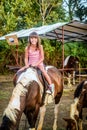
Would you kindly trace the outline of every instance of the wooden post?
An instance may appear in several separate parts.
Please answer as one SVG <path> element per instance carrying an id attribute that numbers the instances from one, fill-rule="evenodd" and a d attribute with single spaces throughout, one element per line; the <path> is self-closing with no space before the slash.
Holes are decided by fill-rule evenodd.
<path id="1" fill-rule="evenodd" d="M 62 25 L 62 62 L 63 74 L 63 85 L 64 83 L 64 27 Z"/>
<path id="2" fill-rule="evenodd" d="M 17 35 L 10 35 L 12 36 L 7 36 L 5 37 L 7 41 L 7 42 L 10 46 L 14 46 L 15 44 L 16 48 L 16 51 L 15 52 L 17 53 L 15 55 L 13 51 L 15 51 L 13 50 L 12 52 L 12 50 L 11 50 L 15 59 L 16 60 L 16 64 L 19 65 L 18 60 L 18 40 Z"/>

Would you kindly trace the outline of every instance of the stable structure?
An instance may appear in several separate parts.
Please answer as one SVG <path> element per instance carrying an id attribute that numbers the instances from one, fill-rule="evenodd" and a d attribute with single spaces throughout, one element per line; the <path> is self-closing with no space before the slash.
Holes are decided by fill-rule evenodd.
<path id="1" fill-rule="evenodd" d="M 5 40 L 5 38 L 6 36 L 17 35 L 18 38 L 28 37 L 31 32 L 34 31 L 38 33 L 42 38 L 52 39 L 56 39 L 60 41 L 62 41 L 64 38 L 64 43 L 68 41 L 87 41 L 87 24 L 80 22 L 75 20 L 75 21 L 60 23 L 58 23 L 50 25 L 46 25 L 39 27 L 37 27 L 29 29 L 25 29 L 15 32 L 10 33 L 4 36 L 0 37 L 0 40 Z"/>
<path id="2" fill-rule="evenodd" d="M 64 43 L 71 41 L 87 41 L 87 24 L 81 22 L 76 20 L 73 20 L 75 21 L 60 23 L 58 23 L 50 25 L 46 25 L 39 27 L 37 27 L 29 29 L 25 29 L 15 32 L 10 33 L 4 36 L 0 37 L 0 40 L 5 40 L 7 36 L 12 36 L 16 35 L 18 39 L 26 37 L 28 37 L 30 33 L 34 31 L 38 33 L 40 36 L 42 38 L 53 39 L 51 40 L 55 39 L 61 42 L 62 46 L 62 64 L 64 60 Z"/>

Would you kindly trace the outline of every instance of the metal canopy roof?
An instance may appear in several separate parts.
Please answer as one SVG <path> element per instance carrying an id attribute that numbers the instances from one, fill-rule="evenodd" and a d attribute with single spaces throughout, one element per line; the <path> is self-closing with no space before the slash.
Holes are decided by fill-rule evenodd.
<path id="1" fill-rule="evenodd" d="M 14 35 L 16 34 L 18 38 L 28 37 L 29 35 L 32 31 L 36 31 L 41 37 L 42 38 L 53 39 L 57 39 L 58 41 L 62 41 L 64 38 L 64 42 L 71 41 L 87 41 L 87 24 L 79 22 L 80 21 L 71 21 L 73 22 L 65 23 L 58 23 L 50 25 L 47 25 L 39 27 L 28 29 L 24 29 L 17 32 L 13 32 L 4 36 L 0 37 L 0 40 L 5 40 L 5 36 L 9 36 Z"/>
<path id="2" fill-rule="evenodd" d="M 87 24 L 82 23 L 77 21 L 72 21 L 74 22 L 67 23 L 62 26 L 59 27 L 55 27 L 57 28 L 51 31 L 46 33 L 45 36 L 42 36 L 49 39 L 53 39 L 62 40 L 64 37 L 64 42 L 71 41 L 87 41 Z"/>

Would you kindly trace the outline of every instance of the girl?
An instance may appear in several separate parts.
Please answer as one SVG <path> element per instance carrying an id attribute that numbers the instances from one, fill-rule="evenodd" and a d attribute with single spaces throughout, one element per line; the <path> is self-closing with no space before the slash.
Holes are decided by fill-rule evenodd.
<path id="1" fill-rule="evenodd" d="M 47 91 L 46 92 L 50 94 L 54 92 L 54 83 L 53 85 L 49 76 L 44 68 L 43 59 L 44 61 L 44 54 L 43 47 L 40 43 L 40 39 L 37 33 L 36 32 L 32 32 L 29 36 L 29 43 L 27 47 L 25 49 L 25 66 L 21 69 L 18 71 L 23 70 L 25 70 L 23 69 L 30 67 L 28 66 L 38 67 L 42 72 L 48 82 L 49 86 Z"/>

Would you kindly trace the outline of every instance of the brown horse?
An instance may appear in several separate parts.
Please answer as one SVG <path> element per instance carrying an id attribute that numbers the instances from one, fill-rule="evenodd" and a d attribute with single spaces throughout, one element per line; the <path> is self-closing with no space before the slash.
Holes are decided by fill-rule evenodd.
<path id="1" fill-rule="evenodd" d="M 75 84 L 75 76 L 77 69 L 78 71 L 79 65 L 79 61 L 78 57 L 69 55 L 69 56 L 66 57 L 64 61 L 64 70 L 66 77 L 67 75 L 68 82 L 68 86 L 71 86 L 71 78 L 72 76 L 73 82 L 72 83 Z"/>
<path id="2" fill-rule="evenodd" d="M 71 104 L 70 117 L 71 118 L 64 118 L 64 119 L 67 123 L 66 130 L 83 130 L 82 125 L 82 110 L 83 108 L 87 108 L 87 80 L 83 81 L 77 86 L 77 87 L 74 93 L 74 102 L 75 103 Z"/>
<path id="3" fill-rule="evenodd" d="M 46 106 L 49 101 L 48 100 L 50 95 L 48 94 L 46 94 L 45 82 L 42 79 L 40 74 L 40 79 L 38 76 L 37 72 L 35 68 L 29 67 L 29 68 L 20 74 L 18 73 L 19 76 L 17 78 L 14 90 L 13 91 L 11 98 L 7 107 L 4 112 L 3 117 L 2 123 L 0 127 L 0 130 L 17 130 L 18 128 L 22 113 L 24 112 L 28 120 L 28 121 L 30 128 L 29 130 L 36 130 L 36 123 L 37 117 L 39 113 L 39 109 L 40 111 L 40 117 L 38 125 L 37 130 L 42 130 L 43 123 L 46 109 Z M 47 72 L 49 75 L 52 81 L 55 85 L 54 94 L 52 95 L 55 101 L 54 116 L 53 130 L 56 130 L 57 128 L 57 120 L 58 108 L 59 102 L 63 92 L 63 83 L 62 79 L 63 79 L 61 72 L 56 68 L 52 66 L 47 66 L 46 68 Z"/>

